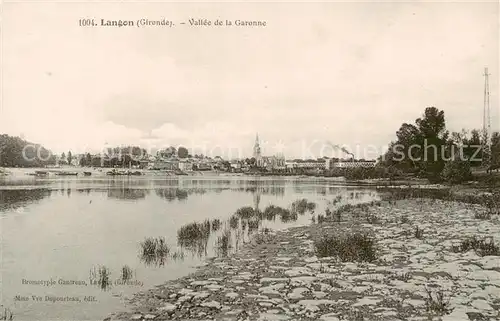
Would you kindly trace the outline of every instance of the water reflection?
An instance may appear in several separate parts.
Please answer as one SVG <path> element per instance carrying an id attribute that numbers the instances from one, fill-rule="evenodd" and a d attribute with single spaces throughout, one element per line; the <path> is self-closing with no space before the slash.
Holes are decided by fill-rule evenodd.
<path id="1" fill-rule="evenodd" d="M 143 189 L 121 188 L 123 189 L 109 189 L 107 194 L 108 198 L 111 198 L 123 200 L 144 200 L 149 193 L 149 190 Z"/>
<path id="2" fill-rule="evenodd" d="M 47 189 L 28 189 L 30 190 L 22 189 L 16 189 L 14 190 L 0 190 L 0 210 L 13 209 L 27 205 L 27 204 L 39 201 L 51 195 L 52 191 Z"/>
<path id="3" fill-rule="evenodd" d="M 111 277 L 111 273 L 110 269 L 105 266 L 101 266 L 95 267 L 95 266 L 90 270 L 89 275 L 90 284 L 98 287 L 103 290 L 109 290 L 112 284 Z"/>

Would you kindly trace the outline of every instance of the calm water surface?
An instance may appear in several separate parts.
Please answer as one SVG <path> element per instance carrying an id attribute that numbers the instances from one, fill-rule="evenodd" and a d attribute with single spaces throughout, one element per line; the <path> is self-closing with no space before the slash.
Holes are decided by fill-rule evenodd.
<path id="1" fill-rule="evenodd" d="M 146 290 L 169 280 L 187 275 L 207 257 L 226 255 L 248 240 L 250 234 L 267 227 L 274 229 L 309 224 L 313 215 L 324 212 L 330 201 L 342 198 L 340 203 L 356 203 L 377 199 L 374 190 L 341 186 L 338 182 L 311 179 L 281 178 L 277 179 L 231 176 L 200 176 L 168 177 L 156 175 L 136 177 L 60 177 L 36 178 L 24 175 L 14 175 L 0 179 L 0 217 L 2 261 L 2 304 L 14 313 L 14 320 L 102 320 L 107 314 L 125 309 L 125 299 L 138 291 Z M 293 202 L 304 198 L 316 204 L 316 209 L 295 215 L 259 216 L 270 204 L 290 209 Z M 47 296 L 80 298 L 80 302 L 46 302 Z M 231 246 L 228 251 L 221 250 L 223 235 L 229 236 Z M 26 284 L 26 281 L 52 281 L 56 281 L 54 285 L 40 284 Z M 15 296 L 28 297 L 29 301 L 16 301 Z M 85 297 L 95 297 L 95 301 L 85 302 Z M 41 301 L 34 300 L 33 296 L 41 296 Z M 241 207 L 248 208 L 236 214 Z M 151 250 L 150 244 L 158 246 Z M 208 219 L 209 225 L 202 223 Z M 59 284 L 69 282 L 78 284 Z"/>

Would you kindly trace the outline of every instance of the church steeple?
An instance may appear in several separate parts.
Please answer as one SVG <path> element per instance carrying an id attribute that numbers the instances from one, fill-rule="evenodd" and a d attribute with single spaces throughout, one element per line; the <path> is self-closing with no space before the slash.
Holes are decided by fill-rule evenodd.
<path id="1" fill-rule="evenodd" d="M 261 151 L 259 141 L 258 133 L 257 132 L 256 136 L 254 148 L 253 153 L 255 155 L 253 155 L 256 159 L 260 158 L 261 155 Z"/>

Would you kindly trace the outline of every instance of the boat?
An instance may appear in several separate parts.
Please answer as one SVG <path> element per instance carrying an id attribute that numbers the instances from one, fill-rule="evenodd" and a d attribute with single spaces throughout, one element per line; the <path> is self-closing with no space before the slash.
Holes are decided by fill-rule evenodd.
<path id="1" fill-rule="evenodd" d="M 72 172 L 62 171 L 60 172 L 56 172 L 55 175 L 62 176 L 76 176 L 79 174 L 76 172 Z"/>
<path id="2" fill-rule="evenodd" d="M 93 174 L 90 172 L 86 171 L 82 172 L 84 173 L 84 176 L 90 176 Z"/>
<path id="3" fill-rule="evenodd" d="M 141 176 L 142 174 L 142 172 L 138 171 L 128 171 L 130 170 L 125 171 L 123 170 L 117 171 L 113 169 L 112 171 L 109 171 L 105 174 L 112 176 L 120 175 L 125 176 L 132 176 L 130 175 L 137 176 Z"/>
<path id="4" fill-rule="evenodd" d="M 35 171 L 35 176 L 43 177 L 44 176 L 48 176 L 49 173 L 47 171 L 43 171 L 39 170 L 37 171 Z"/>
<path id="5" fill-rule="evenodd" d="M 122 175 L 127 175 L 127 172 L 122 170 L 118 171 L 115 169 L 112 170 L 107 172 L 106 173 L 106 174 L 111 176 Z"/>

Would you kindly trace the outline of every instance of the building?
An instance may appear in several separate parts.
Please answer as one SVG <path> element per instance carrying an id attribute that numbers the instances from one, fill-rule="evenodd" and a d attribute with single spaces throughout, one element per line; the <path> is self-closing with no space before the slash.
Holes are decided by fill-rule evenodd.
<path id="1" fill-rule="evenodd" d="M 376 163 L 376 161 L 346 161 L 331 159 L 327 159 L 326 162 L 326 169 L 341 168 L 368 168 L 375 167 Z"/>
<path id="2" fill-rule="evenodd" d="M 263 163 L 261 152 L 261 148 L 260 147 L 258 134 L 257 133 L 253 151 L 253 157 L 255 158 L 257 167 L 261 167 Z"/>
<path id="3" fill-rule="evenodd" d="M 154 163 L 151 169 L 160 170 L 175 170 L 179 169 L 179 162 L 177 159 L 173 158 L 163 159 L 165 158 L 159 158 L 154 161 Z"/>
<path id="4" fill-rule="evenodd" d="M 192 171 L 193 169 L 193 163 L 188 161 L 189 160 L 183 160 L 178 162 L 178 169 L 182 171 Z"/>
<path id="5" fill-rule="evenodd" d="M 286 164 L 286 169 L 290 170 L 297 169 L 313 170 L 316 169 L 322 170 L 326 168 L 326 162 L 322 161 L 314 160 L 296 160 L 294 161 L 287 161 Z"/>
<path id="6" fill-rule="evenodd" d="M 261 151 L 258 134 L 256 136 L 255 144 L 253 150 L 253 156 L 256 161 L 256 166 L 260 168 L 267 168 L 268 170 L 277 169 L 285 169 L 286 167 L 284 154 L 280 154 L 273 156 L 262 156 Z"/>

